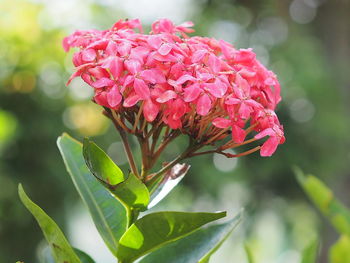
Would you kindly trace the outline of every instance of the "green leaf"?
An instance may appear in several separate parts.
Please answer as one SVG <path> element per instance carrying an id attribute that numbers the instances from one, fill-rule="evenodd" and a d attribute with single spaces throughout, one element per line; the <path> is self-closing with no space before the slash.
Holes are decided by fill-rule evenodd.
<path id="1" fill-rule="evenodd" d="M 112 253 L 116 256 L 118 243 L 120 238 L 127 229 L 127 212 L 124 206 L 110 194 L 110 192 L 106 189 L 92 176 L 85 163 L 82 152 L 82 144 L 66 134 L 63 134 L 60 138 L 59 136 L 57 143 L 66 166 L 76 188 L 84 202 L 87 206 L 90 212 L 97 229 L 106 244 Z"/>
<path id="2" fill-rule="evenodd" d="M 318 251 L 318 247 L 319 243 L 317 239 L 316 239 L 310 243 L 303 251 L 302 254 L 302 258 L 301 263 L 316 263 Z"/>
<path id="3" fill-rule="evenodd" d="M 85 159 L 87 165 L 93 175 L 97 178 L 104 181 L 110 185 L 116 185 L 122 182 L 126 179 L 122 171 L 104 151 L 93 142 L 86 137 L 83 142 L 83 155 Z"/>
<path id="4" fill-rule="evenodd" d="M 142 210 L 146 210 L 148 204 L 150 199 L 150 196 L 147 188 L 134 174 L 130 173 L 128 177 L 125 181 L 120 183 L 116 185 L 108 185 L 108 189 L 110 190 L 112 194 L 128 207 L 134 208 Z"/>
<path id="5" fill-rule="evenodd" d="M 248 261 L 248 263 L 255 263 L 255 261 L 254 256 L 250 247 L 248 244 L 244 244 L 246 245 L 244 246 Z"/>
<path id="6" fill-rule="evenodd" d="M 24 190 L 21 184 L 18 187 L 18 191 L 21 201 L 32 214 L 37 221 L 51 249 L 54 258 L 56 263 L 82 263 L 78 257 L 60 229 L 56 223 L 37 205 L 29 199 Z"/>
<path id="7" fill-rule="evenodd" d="M 74 248 L 74 250 L 81 261 L 83 263 L 95 263 L 95 262 L 88 254 L 83 251 L 76 248 Z"/>
<path id="8" fill-rule="evenodd" d="M 145 210 L 149 202 L 150 198 L 149 192 L 146 186 L 134 175 L 130 173 L 127 179 L 119 168 L 101 148 L 91 141 L 85 138 L 83 146 L 83 152 L 87 166 L 88 166 L 92 174 L 120 201 L 129 209 L 136 209 Z"/>
<path id="9" fill-rule="evenodd" d="M 49 246 L 44 246 L 39 252 L 39 262 L 42 263 L 55 263 L 55 261 L 52 254 Z M 73 247 L 74 250 L 77 255 L 82 263 L 95 263 L 95 262 L 89 255 L 82 251 L 78 249 Z"/>
<path id="10" fill-rule="evenodd" d="M 138 220 L 127 230 L 120 240 L 117 256 L 123 263 L 128 263 L 171 242 L 188 235 L 202 226 L 208 223 L 226 216 L 226 212 L 212 213 L 197 213 L 175 212 L 158 212 L 156 213 L 149 214 Z"/>
<path id="11" fill-rule="evenodd" d="M 309 197 L 319 209 L 330 221 L 336 229 L 340 234 L 345 234 L 350 235 L 350 211 L 340 202 L 335 198 L 331 190 L 321 181 L 312 175 L 304 176 L 302 172 L 299 169 L 297 172 L 297 177 L 300 184 L 303 188 L 306 193 Z"/>
<path id="12" fill-rule="evenodd" d="M 345 235 L 342 235 L 338 241 L 331 247 L 330 252 L 330 263 L 350 263 L 350 240 L 349 236 Z"/>
<path id="13" fill-rule="evenodd" d="M 171 263 L 179 263 L 183 262 L 190 263 L 199 262 L 201 263 L 208 262 L 211 255 L 216 251 L 232 232 L 241 220 L 241 213 L 234 218 L 222 224 L 216 224 L 201 228 L 192 233 L 173 242 L 168 244 L 144 257 L 139 263 L 160 263 L 164 262 Z"/>

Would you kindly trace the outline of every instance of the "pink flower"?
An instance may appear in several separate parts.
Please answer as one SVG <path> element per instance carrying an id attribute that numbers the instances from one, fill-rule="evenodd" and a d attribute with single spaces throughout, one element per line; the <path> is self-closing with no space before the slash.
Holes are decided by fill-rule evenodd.
<path id="1" fill-rule="evenodd" d="M 260 152 L 262 156 L 270 156 L 284 140 L 283 129 L 274 110 L 280 101 L 280 86 L 275 74 L 264 67 L 257 59 L 252 49 L 237 49 L 225 41 L 195 36 L 190 38 L 187 34 L 193 32 L 193 22 L 188 22 L 178 25 L 167 19 L 161 19 L 153 23 L 150 34 L 143 34 L 141 22 L 137 19 L 131 20 L 120 20 L 113 25 L 111 29 L 101 31 L 97 30 L 77 31 L 63 40 L 63 46 L 66 52 L 73 47 L 81 49 L 73 55 L 73 62 L 77 69 L 68 82 L 79 76 L 95 90 L 94 100 L 97 104 L 115 111 L 120 123 L 125 123 L 123 127 L 132 127 L 129 132 L 145 134 L 148 124 L 153 127 L 152 131 L 159 127 L 167 127 L 172 130 L 177 130 L 194 138 L 200 143 L 214 145 L 224 140 L 227 136 L 231 136 L 231 141 L 226 143 L 224 149 L 250 142 L 245 140 L 252 131 L 258 133 L 253 137 L 257 140 L 269 135 L 267 140 L 262 144 Z"/>
<path id="2" fill-rule="evenodd" d="M 261 148 L 261 156 L 271 156 L 276 150 L 278 145 L 284 143 L 285 139 L 284 135 L 283 134 L 283 128 L 277 125 L 275 125 L 271 128 L 268 128 L 259 133 L 253 138 L 258 139 L 260 139 L 269 136 L 269 137 L 264 143 Z"/>

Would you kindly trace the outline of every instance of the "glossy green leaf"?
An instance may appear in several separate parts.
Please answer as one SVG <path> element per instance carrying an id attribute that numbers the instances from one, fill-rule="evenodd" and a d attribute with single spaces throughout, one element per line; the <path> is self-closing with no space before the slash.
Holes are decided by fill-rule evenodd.
<path id="1" fill-rule="evenodd" d="M 76 248 L 74 248 L 74 250 L 77 255 L 81 261 L 83 263 L 95 263 L 95 262 L 88 254 L 83 251 Z"/>
<path id="2" fill-rule="evenodd" d="M 66 166 L 75 186 L 84 202 L 87 206 L 90 212 L 97 229 L 108 247 L 115 256 L 117 249 L 119 239 L 127 229 L 127 213 L 125 207 L 111 195 L 109 191 L 102 186 L 91 174 L 85 163 L 82 152 L 82 144 L 66 134 L 64 134 L 58 139 L 57 143 Z"/>
<path id="3" fill-rule="evenodd" d="M 160 263 L 164 262 L 171 263 L 180 263 L 184 262 L 189 263 L 194 263 L 201 262 L 199 263 L 209 262 L 210 257 L 221 245 L 232 232 L 241 220 L 241 213 L 238 216 L 222 224 L 216 224 L 206 227 L 202 227 L 189 235 L 179 239 L 145 256 L 139 263 Z"/>
<path id="4" fill-rule="evenodd" d="M 150 198 L 149 192 L 146 186 L 134 175 L 130 173 L 126 179 L 119 167 L 118 167 L 103 150 L 90 140 L 84 139 L 83 151 L 86 163 L 92 173 L 105 187 L 111 191 L 111 193 L 129 209 L 135 209 L 145 210 L 149 202 Z"/>
<path id="5" fill-rule="evenodd" d="M 51 249 L 54 258 L 56 263 L 81 263 L 79 258 L 71 246 L 58 226 L 40 207 L 30 200 L 24 191 L 22 185 L 19 185 L 18 190 L 20 198 L 22 202 L 26 207 L 30 211 L 37 221 Z"/>
<path id="6" fill-rule="evenodd" d="M 301 171 L 297 171 L 297 177 L 300 184 L 309 197 L 319 209 L 330 221 L 339 233 L 344 234 L 350 235 L 350 211 L 340 202 L 335 198 L 331 190 L 321 181 L 314 176 L 304 176 Z"/>
<path id="7" fill-rule="evenodd" d="M 302 258 L 301 263 L 316 263 L 317 258 L 318 250 L 319 243 L 317 239 L 316 239 L 310 243 L 303 251 L 302 254 Z"/>
<path id="8" fill-rule="evenodd" d="M 39 251 L 39 262 L 42 263 L 55 263 L 55 261 L 52 255 L 50 248 L 47 246 L 44 247 L 44 248 Z M 81 263 L 95 263 L 95 262 L 89 255 L 82 251 L 78 249 L 73 247 L 74 250 L 79 259 L 80 259 Z"/>
<path id="9" fill-rule="evenodd" d="M 122 171 L 104 151 L 93 142 L 86 138 L 85 138 L 83 142 L 83 155 L 85 159 L 87 165 L 93 175 L 97 178 L 104 181 L 110 185 L 116 185 L 122 182 L 126 179 Z"/>
<path id="10" fill-rule="evenodd" d="M 116 185 L 109 185 L 107 186 L 111 193 L 123 203 L 127 206 L 130 207 L 142 210 L 146 209 L 150 199 L 150 196 L 147 188 L 134 174 L 130 173 L 128 177 L 125 181 L 120 183 Z"/>
<path id="11" fill-rule="evenodd" d="M 350 263 L 350 240 L 349 236 L 345 235 L 342 235 L 338 241 L 331 247 L 330 252 L 330 263 Z"/>
<path id="12" fill-rule="evenodd" d="M 136 259 L 165 245 L 180 238 L 188 235 L 202 226 L 225 216 L 227 212 L 211 213 L 197 213 L 175 212 L 158 212 L 156 213 L 149 214 L 138 220 L 133 224 L 130 227 L 120 240 L 117 256 L 123 263 L 131 262 Z"/>

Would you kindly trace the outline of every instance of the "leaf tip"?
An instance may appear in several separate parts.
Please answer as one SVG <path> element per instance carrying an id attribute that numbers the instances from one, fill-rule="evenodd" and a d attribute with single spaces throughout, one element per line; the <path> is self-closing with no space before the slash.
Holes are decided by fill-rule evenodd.
<path id="1" fill-rule="evenodd" d="M 306 177 L 301 169 L 297 166 L 293 166 L 292 168 L 297 180 L 300 185 L 304 185 L 306 181 L 307 177 Z"/>

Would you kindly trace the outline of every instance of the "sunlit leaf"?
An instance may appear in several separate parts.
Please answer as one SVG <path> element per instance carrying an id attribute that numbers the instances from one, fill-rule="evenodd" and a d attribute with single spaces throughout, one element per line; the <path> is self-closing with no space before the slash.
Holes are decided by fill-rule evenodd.
<path id="1" fill-rule="evenodd" d="M 248 244 L 244 244 L 246 245 L 244 246 L 248 262 L 249 263 L 255 263 L 255 261 L 253 253 L 250 246 Z"/>
<path id="2" fill-rule="evenodd" d="M 132 225 L 122 237 L 120 241 L 120 245 L 118 249 L 117 256 L 121 261 L 126 263 L 130 262 L 171 242 L 188 235 L 202 226 L 225 216 L 227 212 L 211 213 L 197 213 L 175 212 L 159 212 L 155 213 L 149 214 L 138 220 Z"/>
<path id="3" fill-rule="evenodd" d="M 320 210 L 330 221 L 339 233 L 344 234 L 350 235 L 350 211 L 340 202 L 335 198 L 331 190 L 321 181 L 314 176 L 310 175 L 305 177 L 299 169 L 297 172 L 297 177 L 300 184 L 309 197 Z"/>
<path id="4" fill-rule="evenodd" d="M 149 193 L 147 187 L 134 175 L 130 173 L 128 177 L 125 177 L 120 169 L 101 148 L 91 141 L 85 138 L 83 146 L 83 152 L 87 165 L 94 176 L 117 198 L 129 209 L 135 209 L 145 210 L 150 199 Z"/>
<path id="5" fill-rule="evenodd" d="M 82 144 L 66 134 L 64 134 L 58 139 L 57 143 L 66 166 L 75 186 L 84 202 L 87 206 L 90 212 L 97 229 L 110 250 L 115 256 L 117 251 L 118 241 L 125 231 L 127 227 L 127 213 L 125 207 L 111 195 L 109 191 L 102 186 L 91 174 L 85 163 L 82 152 Z"/>
<path id="6" fill-rule="evenodd" d="M 51 249 L 51 251 L 56 263 L 81 263 L 79 258 L 71 246 L 58 226 L 40 207 L 30 200 L 24 191 L 22 185 L 19 185 L 18 190 L 20 198 L 22 202 L 26 207 L 30 211 L 37 221 Z"/>
<path id="7" fill-rule="evenodd" d="M 122 171 L 112 160 L 104 151 L 93 142 L 86 138 L 85 138 L 83 142 L 83 155 L 85 159 L 87 165 L 93 175 L 111 185 L 115 185 L 121 183 L 126 179 Z"/>
<path id="8" fill-rule="evenodd" d="M 350 240 L 349 236 L 345 235 L 342 235 L 338 241 L 331 247 L 330 252 L 330 263 L 350 263 Z"/>
<path id="9" fill-rule="evenodd" d="M 318 250 L 319 243 L 317 239 L 316 239 L 310 243 L 303 251 L 302 254 L 302 258 L 301 263 L 316 263 L 317 258 Z"/>
<path id="10" fill-rule="evenodd" d="M 195 263 L 199 262 L 201 263 L 208 262 L 211 255 L 216 251 L 232 232 L 241 220 L 241 213 L 234 218 L 222 224 L 216 224 L 206 227 L 202 227 L 189 235 L 179 239 L 147 255 L 141 259 L 139 263 L 160 263 L 164 262 L 171 263 L 180 263 L 184 262 L 189 263 Z"/>

